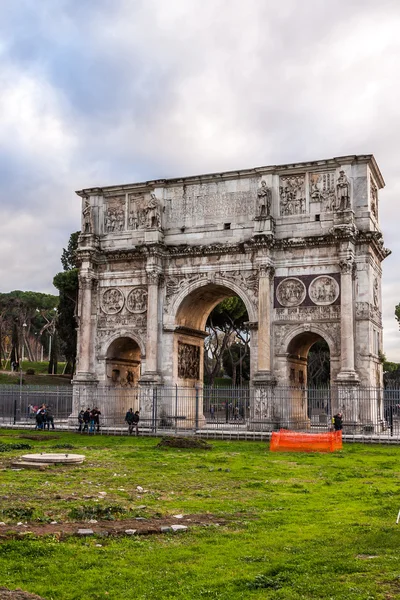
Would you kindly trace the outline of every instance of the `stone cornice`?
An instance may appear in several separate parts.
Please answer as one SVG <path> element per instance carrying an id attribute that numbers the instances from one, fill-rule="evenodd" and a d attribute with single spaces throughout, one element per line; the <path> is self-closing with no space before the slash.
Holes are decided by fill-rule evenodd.
<path id="1" fill-rule="evenodd" d="M 215 173 L 211 173 L 185 177 L 151 180 L 143 182 L 125 184 L 114 186 L 98 187 L 88 188 L 76 191 L 76 194 L 81 197 L 86 198 L 91 195 L 100 195 L 121 194 L 129 192 L 138 192 L 152 191 L 158 187 L 164 187 L 203 183 L 253 177 L 257 178 L 267 174 L 284 174 L 325 169 L 335 169 L 345 164 L 364 163 L 368 163 L 380 188 L 384 186 L 384 181 L 372 153 L 366 155 L 352 155 L 314 161 L 265 166 Z"/>
<path id="2" fill-rule="evenodd" d="M 343 227 L 342 229 L 333 228 L 327 233 L 322 235 L 276 239 L 260 236 L 252 238 L 245 242 L 230 244 L 218 243 L 203 245 L 181 245 L 171 246 L 159 244 L 149 247 L 144 245 L 133 250 L 104 250 L 101 258 L 98 262 L 110 262 L 132 260 L 143 260 L 149 256 L 159 257 L 160 259 L 221 254 L 236 254 L 256 251 L 261 249 L 276 250 L 282 250 L 299 248 L 308 248 L 334 245 L 344 240 L 348 240 L 358 245 L 363 244 L 371 245 L 376 255 L 382 262 L 391 252 L 383 246 L 382 234 L 378 232 L 367 232 L 357 231 L 352 228 Z M 96 251 L 88 249 L 91 254 L 93 261 Z M 78 250 L 79 255 L 83 254 L 87 249 Z"/>

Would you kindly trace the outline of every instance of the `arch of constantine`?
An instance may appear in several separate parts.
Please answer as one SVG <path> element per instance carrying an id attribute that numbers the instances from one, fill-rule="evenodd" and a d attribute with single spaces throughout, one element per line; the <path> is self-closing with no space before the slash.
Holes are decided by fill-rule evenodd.
<path id="1" fill-rule="evenodd" d="M 318 340 L 326 340 L 330 350 L 331 378 L 338 390 L 337 405 L 350 423 L 375 419 L 379 406 L 363 408 L 357 396 L 360 385 L 380 388 L 382 375 L 381 262 L 387 255 L 379 225 L 378 192 L 385 184 L 373 155 L 352 156 L 324 160 L 106 187 L 89 188 L 77 192 L 82 199 L 82 232 L 79 239 L 80 280 L 77 372 L 73 383 L 79 399 L 83 389 L 87 397 L 108 386 L 125 390 L 137 386 L 144 390 L 174 385 L 190 389 L 202 386 L 205 325 L 211 310 L 225 298 L 238 295 L 246 305 L 251 333 L 251 357 L 252 421 L 266 420 L 277 425 L 290 415 L 294 427 L 301 407 L 294 392 L 285 406 L 276 404 L 278 386 L 306 386 L 308 349 Z M 101 409 L 105 415 L 113 409 L 104 399 Z M 76 401 L 74 411 L 81 407 Z"/>

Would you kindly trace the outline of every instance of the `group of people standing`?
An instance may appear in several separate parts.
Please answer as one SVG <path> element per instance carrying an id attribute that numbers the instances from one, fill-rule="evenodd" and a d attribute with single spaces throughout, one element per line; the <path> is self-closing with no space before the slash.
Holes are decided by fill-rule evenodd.
<path id="1" fill-rule="evenodd" d="M 31 405 L 28 406 L 29 416 L 35 417 L 36 422 L 35 429 L 50 429 L 50 425 L 53 430 L 54 428 L 54 418 L 52 410 L 50 406 L 43 403 L 40 407 Z"/>
<path id="2" fill-rule="evenodd" d="M 129 434 L 133 434 L 133 430 L 135 430 L 136 435 L 139 435 L 139 431 L 138 426 L 140 417 L 139 416 L 139 411 L 133 412 L 133 408 L 130 408 L 127 412 L 125 417 L 125 421 L 128 425 L 128 430 Z"/>
<path id="3" fill-rule="evenodd" d="M 98 434 L 100 431 L 100 419 L 101 411 L 96 406 L 91 410 L 89 406 L 86 410 L 82 409 L 78 415 L 78 432 L 82 432 L 95 433 L 95 429 Z"/>

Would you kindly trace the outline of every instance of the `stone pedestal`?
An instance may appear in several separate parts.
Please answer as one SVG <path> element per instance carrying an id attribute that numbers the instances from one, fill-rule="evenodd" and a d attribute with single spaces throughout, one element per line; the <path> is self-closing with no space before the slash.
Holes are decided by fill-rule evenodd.
<path id="1" fill-rule="evenodd" d="M 265 235 L 269 235 L 273 236 L 275 233 L 275 220 L 270 216 L 259 216 L 254 218 L 254 236 Z"/>
<path id="2" fill-rule="evenodd" d="M 158 230 L 154 229 L 155 230 L 146 230 L 145 233 L 144 238 L 145 244 L 155 244 L 163 242 L 164 236 L 162 230 Z"/>
<path id="3" fill-rule="evenodd" d="M 253 384 L 253 397 L 250 409 L 250 418 L 249 429 L 256 431 L 271 431 L 279 429 L 280 425 L 280 419 L 279 408 L 276 396 L 277 389 L 275 380 L 266 378 L 262 379 L 260 374 L 255 376 Z"/>
<path id="4" fill-rule="evenodd" d="M 97 405 L 103 414 L 102 406 L 100 406 L 98 394 L 98 380 L 94 377 L 87 373 L 84 374 L 80 373 L 75 376 L 72 383 L 73 385 L 73 395 L 72 412 L 69 418 L 68 425 L 78 428 L 77 416 L 82 409 L 84 410 L 89 407 L 92 408 Z"/>

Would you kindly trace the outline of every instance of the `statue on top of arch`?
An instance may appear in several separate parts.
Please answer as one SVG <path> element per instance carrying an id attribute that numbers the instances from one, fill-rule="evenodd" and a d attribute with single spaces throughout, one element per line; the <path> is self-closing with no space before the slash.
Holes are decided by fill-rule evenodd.
<path id="1" fill-rule="evenodd" d="M 350 183 L 344 171 L 341 170 L 338 177 L 336 185 L 337 193 L 338 205 L 337 210 L 342 211 L 347 210 L 351 208 L 350 201 Z"/>
<path id="2" fill-rule="evenodd" d="M 149 200 L 145 209 L 146 215 L 146 228 L 150 229 L 159 228 L 161 227 L 161 218 L 160 203 L 153 191 L 150 195 L 150 200 Z"/>
<path id="3" fill-rule="evenodd" d="M 265 180 L 261 180 L 261 187 L 258 188 L 257 193 L 258 200 L 256 217 L 261 218 L 265 218 L 270 217 L 271 205 L 271 196 L 272 198 L 271 189 L 267 185 Z"/>

